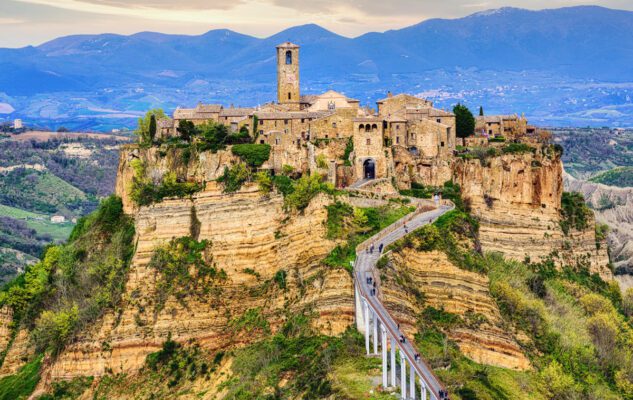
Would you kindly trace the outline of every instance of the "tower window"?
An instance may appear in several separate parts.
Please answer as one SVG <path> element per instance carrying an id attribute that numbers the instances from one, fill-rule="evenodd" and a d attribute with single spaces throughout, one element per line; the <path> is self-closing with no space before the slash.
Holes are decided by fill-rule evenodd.
<path id="1" fill-rule="evenodd" d="M 289 124 L 288 123 L 288 119 L 285 119 L 284 122 L 285 125 Z"/>
<path id="2" fill-rule="evenodd" d="M 291 100 L 291 94 L 292 93 L 288 92 L 288 100 Z"/>
<path id="3" fill-rule="evenodd" d="M 285 55 L 286 61 L 284 62 L 288 65 L 292 64 L 292 52 L 289 50 L 287 50 Z"/>

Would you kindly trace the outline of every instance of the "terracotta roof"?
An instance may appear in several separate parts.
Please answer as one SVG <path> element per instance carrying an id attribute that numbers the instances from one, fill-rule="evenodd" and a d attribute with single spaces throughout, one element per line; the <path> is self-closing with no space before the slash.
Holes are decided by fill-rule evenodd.
<path id="1" fill-rule="evenodd" d="M 334 114 L 333 112 L 269 112 L 257 113 L 255 113 L 260 120 L 267 119 L 287 119 L 318 118 L 328 116 Z"/>
<path id="2" fill-rule="evenodd" d="M 220 111 L 220 116 L 227 117 L 233 117 L 248 116 L 254 113 L 255 109 L 251 108 L 225 108 Z"/>
<path id="3" fill-rule="evenodd" d="M 196 112 L 203 113 L 218 113 L 223 109 L 222 105 L 216 104 L 198 104 L 196 108 L 195 107 Z"/>

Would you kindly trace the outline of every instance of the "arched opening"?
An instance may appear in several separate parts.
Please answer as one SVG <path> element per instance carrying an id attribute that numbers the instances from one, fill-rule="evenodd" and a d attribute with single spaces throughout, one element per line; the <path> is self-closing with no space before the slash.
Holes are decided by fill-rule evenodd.
<path id="1" fill-rule="evenodd" d="M 377 124 L 373 124 L 372 127 L 372 131 L 374 131 L 378 129 L 378 128 Z"/>
<path id="2" fill-rule="evenodd" d="M 372 131 L 371 130 L 371 128 L 370 124 L 366 124 L 365 126 L 365 130 L 368 132 Z"/>
<path id="3" fill-rule="evenodd" d="M 411 155 L 415 156 L 419 156 L 420 153 L 419 152 L 418 148 L 414 146 L 413 146 L 408 149 Z"/>
<path id="4" fill-rule="evenodd" d="M 285 54 L 285 63 L 288 65 L 292 64 L 292 51 L 288 50 Z"/>
<path id="5" fill-rule="evenodd" d="M 368 159 L 364 161 L 363 166 L 363 173 L 364 179 L 375 179 L 375 161 L 372 159 Z"/>
<path id="6" fill-rule="evenodd" d="M 363 133 L 365 129 L 363 124 L 360 124 L 359 126 L 359 130 L 362 134 Z"/>

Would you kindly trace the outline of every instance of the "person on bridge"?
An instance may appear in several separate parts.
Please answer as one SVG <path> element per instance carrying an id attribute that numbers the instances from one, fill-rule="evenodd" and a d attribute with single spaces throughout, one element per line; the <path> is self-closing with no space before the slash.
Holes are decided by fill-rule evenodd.
<path id="1" fill-rule="evenodd" d="M 379 253 L 382 253 L 383 247 L 383 246 L 382 242 L 379 246 Z"/>
<path id="2" fill-rule="evenodd" d="M 408 233 L 408 228 L 405 222 L 404 227 L 405 233 Z"/>

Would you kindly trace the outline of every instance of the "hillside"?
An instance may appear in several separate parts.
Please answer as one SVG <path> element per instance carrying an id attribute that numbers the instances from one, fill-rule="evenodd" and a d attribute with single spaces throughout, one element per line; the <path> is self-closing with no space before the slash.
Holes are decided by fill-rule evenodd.
<path id="1" fill-rule="evenodd" d="M 318 174 L 298 174 L 290 168 L 273 177 L 245 165 L 252 153 L 234 153 L 232 147 L 209 150 L 176 138 L 161 144 L 123 147 L 119 161 L 115 196 L 103 201 L 97 211 L 77 224 L 68 243 L 49 248 L 43 258 L 0 293 L 0 344 L 4 349 L 0 375 L 0 399 L 19 398 L 30 394 L 104 399 L 163 398 L 177 394 L 177 398 L 319 398 L 380 399 L 393 398 L 380 385 L 380 360 L 366 357 L 362 337 L 354 327 L 354 284 L 351 273 L 356 245 L 422 206 L 433 208 L 432 201 L 399 197 L 393 189 L 337 190 Z M 454 160 L 454 180 L 439 188 L 458 208 L 397 241 L 379 262 L 380 296 L 390 313 L 449 390 L 452 399 L 495 398 L 626 398 L 633 383 L 633 367 L 626 343 L 633 339 L 630 294 L 623 295 L 611 279 L 603 240 L 595 236 L 593 220 L 580 199 L 563 192 L 560 153 L 547 146 L 538 151 L 508 152 Z M 345 149 L 332 141 L 317 150 L 340 156 Z M 498 232 L 521 232 L 515 240 Z"/>
<path id="2" fill-rule="evenodd" d="M 173 35 L 145 32 L 128 36 L 108 34 L 63 37 L 38 46 L 19 49 L 0 49 L 0 105 L 17 110 L 9 115 L 54 128 L 63 125 L 80 130 L 133 127 L 136 119 L 144 110 L 158 106 L 168 109 L 193 105 L 200 101 L 253 105 L 265 103 L 274 97 L 274 60 L 269 57 L 269 48 L 289 39 L 302 46 L 302 79 L 309 91 L 325 91 L 334 85 L 351 96 L 371 105 L 389 90 L 426 94 L 445 108 L 461 100 L 475 107 L 482 105 L 488 112 L 504 114 L 517 109 L 525 110 L 531 121 L 554 126 L 632 126 L 633 110 L 630 105 L 633 50 L 633 13 L 597 7 L 572 7 L 539 11 L 505 8 L 453 20 L 433 19 L 402 29 L 347 38 L 313 25 L 297 26 L 262 39 L 227 30 L 213 30 L 198 36 Z"/>
<path id="3" fill-rule="evenodd" d="M 116 173 L 116 164 L 119 141 L 77 137 L 36 141 L 22 141 L 20 137 L 0 140 L 0 236 L 0 253 L 1 261 L 0 282 L 5 282 L 41 255 L 42 250 L 49 244 L 62 242 L 67 239 L 74 225 L 73 220 L 91 212 L 97 207 L 100 198 L 113 192 Z M 51 216 L 63 216 L 67 221 L 55 223 L 51 221 Z"/>

